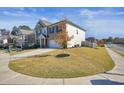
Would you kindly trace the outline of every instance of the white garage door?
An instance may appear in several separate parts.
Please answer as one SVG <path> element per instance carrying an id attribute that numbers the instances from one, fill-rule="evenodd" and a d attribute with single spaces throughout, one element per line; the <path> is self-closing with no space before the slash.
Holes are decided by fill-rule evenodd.
<path id="1" fill-rule="evenodd" d="M 52 48 L 59 48 L 59 45 L 54 41 L 56 40 L 49 40 L 49 47 Z"/>

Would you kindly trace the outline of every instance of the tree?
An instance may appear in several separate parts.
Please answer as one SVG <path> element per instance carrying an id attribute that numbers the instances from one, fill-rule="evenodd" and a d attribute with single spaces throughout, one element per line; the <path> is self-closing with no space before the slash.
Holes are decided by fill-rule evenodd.
<path id="1" fill-rule="evenodd" d="M 115 37 L 113 40 L 113 43 L 118 44 L 124 44 L 124 38 Z"/>
<path id="2" fill-rule="evenodd" d="M 62 31 L 62 32 L 57 33 L 56 36 L 55 40 L 57 43 L 58 44 L 61 46 L 63 47 L 61 48 L 67 48 L 67 41 L 71 40 L 70 39 L 67 32 Z"/>
<path id="3" fill-rule="evenodd" d="M 21 25 L 17 28 L 26 30 L 30 30 L 32 29 L 28 26 L 24 25 Z"/>
<path id="4" fill-rule="evenodd" d="M 19 34 L 19 28 L 15 26 L 14 26 L 12 30 L 11 34 L 14 35 L 18 36 Z"/>
<path id="5" fill-rule="evenodd" d="M 92 42 L 90 43 L 96 42 L 96 38 L 94 37 L 89 37 L 85 39 L 90 42 Z"/>
<path id="6" fill-rule="evenodd" d="M 113 38 L 111 37 L 110 36 L 107 40 L 107 42 L 113 42 Z"/>
<path id="7" fill-rule="evenodd" d="M 57 43 L 58 44 L 61 46 L 63 47 L 61 48 L 67 48 L 67 41 L 70 41 L 71 39 L 71 37 L 69 37 L 67 32 L 66 29 L 65 23 L 62 23 L 58 26 L 62 28 L 62 31 L 57 32 L 56 35 L 55 40 Z"/>
<path id="8" fill-rule="evenodd" d="M 28 26 L 24 25 L 20 26 L 22 25 L 18 26 L 20 27 L 14 26 L 11 33 L 12 35 L 16 35 L 17 36 L 21 34 L 20 31 L 20 29 L 29 30 L 30 30 L 32 29 Z"/>

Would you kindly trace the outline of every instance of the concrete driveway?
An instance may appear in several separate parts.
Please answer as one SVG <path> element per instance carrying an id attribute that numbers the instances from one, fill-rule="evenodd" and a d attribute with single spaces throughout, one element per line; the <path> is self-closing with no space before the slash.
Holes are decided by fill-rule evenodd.
<path id="1" fill-rule="evenodd" d="M 81 77 L 77 78 L 61 79 L 56 79 L 42 78 L 38 78 L 25 75 L 17 73 L 9 69 L 8 66 L 9 58 L 10 58 L 8 54 L 2 53 L 0 55 L 0 84 L 34 84 L 55 85 L 124 85 L 124 57 L 123 57 L 120 55 L 116 53 L 108 48 L 106 48 L 108 52 L 114 61 L 115 61 L 116 65 L 114 69 L 108 72 L 104 73 L 91 76 Z M 43 51 L 41 50 L 43 49 L 39 50 L 39 51 Z M 27 53 L 25 54 L 29 54 L 31 53 Z M 23 54 L 19 55 L 22 57 L 21 55 Z M 38 50 L 37 51 L 38 53 Z"/>
<path id="2" fill-rule="evenodd" d="M 11 56 L 10 59 L 10 60 L 14 60 L 22 58 L 29 57 L 36 55 L 42 54 L 48 52 L 55 50 L 56 49 L 47 49 L 43 48 L 45 49 L 36 49 L 32 51 L 19 54 Z"/>

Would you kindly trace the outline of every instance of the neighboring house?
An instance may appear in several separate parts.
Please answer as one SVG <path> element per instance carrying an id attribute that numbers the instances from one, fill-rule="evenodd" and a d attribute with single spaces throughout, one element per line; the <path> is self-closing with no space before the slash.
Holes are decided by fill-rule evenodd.
<path id="1" fill-rule="evenodd" d="M 0 47 L 8 47 L 8 46 L 11 42 L 11 38 L 8 36 L 3 35 L 5 36 L 0 36 Z"/>
<path id="2" fill-rule="evenodd" d="M 45 48 L 45 47 L 52 48 L 60 48 L 61 46 L 57 44 L 55 39 L 57 34 L 58 33 L 62 31 L 66 31 L 67 32 L 69 37 L 71 37 L 71 40 L 67 42 L 67 47 L 72 47 L 81 46 L 81 42 L 84 41 L 85 41 L 85 31 L 87 31 L 74 23 L 66 19 L 64 20 L 62 20 L 58 22 L 54 23 L 50 24 L 52 23 L 42 20 L 40 20 L 37 24 L 35 28 L 36 38 L 37 44 L 41 45 L 39 46 Z"/>
<path id="3" fill-rule="evenodd" d="M 0 38 L 0 47 L 4 47 L 6 42 L 7 45 L 7 39 L 2 37 L 1 35 Z"/>
<path id="4" fill-rule="evenodd" d="M 0 36 L 4 36 L 2 35 L 6 36 L 10 34 L 8 33 L 11 31 L 4 29 L 0 29 Z"/>
<path id="5" fill-rule="evenodd" d="M 27 30 L 19 29 L 18 33 L 20 34 L 14 35 L 11 34 L 11 38 L 13 39 L 13 43 L 16 43 L 16 46 L 19 46 L 23 48 L 26 48 L 34 46 L 35 42 L 35 35 L 33 31 L 29 30 Z M 12 31 L 11 33 L 13 33 Z"/>
<path id="6" fill-rule="evenodd" d="M 8 47 L 8 46 L 11 41 L 11 39 L 9 35 L 9 31 L 4 29 L 0 29 L 0 47 Z"/>

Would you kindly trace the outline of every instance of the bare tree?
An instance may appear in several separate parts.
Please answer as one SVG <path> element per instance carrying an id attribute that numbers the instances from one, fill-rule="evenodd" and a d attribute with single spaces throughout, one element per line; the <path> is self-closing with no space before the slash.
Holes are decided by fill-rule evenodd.
<path id="1" fill-rule="evenodd" d="M 62 23 L 58 26 L 61 27 L 61 31 L 57 32 L 56 35 L 55 40 L 57 43 L 58 44 L 63 48 L 65 48 L 63 49 L 67 48 L 67 42 L 71 40 L 71 39 L 68 34 L 66 30 L 66 28 L 65 23 Z"/>
<path id="2" fill-rule="evenodd" d="M 63 31 L 62 31 L 56 34 L 56 36 L 55 41 L 56 39 L 57 45 L 58 43 L 61 47 L 62 45 L 62 48 L 65 48 L 63 49 L 67 48 L 67 41 L 70 41 L 70 39 L 67 32 Z"/>

